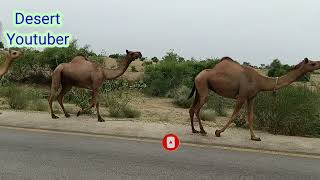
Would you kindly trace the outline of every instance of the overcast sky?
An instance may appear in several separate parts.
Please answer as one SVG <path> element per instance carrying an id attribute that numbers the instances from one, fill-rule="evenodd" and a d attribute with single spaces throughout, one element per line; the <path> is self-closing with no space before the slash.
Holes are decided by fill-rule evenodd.
<path id="1" fill-rule="evenodd" d="M 320 60 L 320 1 L 316 0 L 156 0 L 60 0 L 29 0 L 25 1 L 17 0 L 1 0 L 0 13 L 0 19 L 5 30 L 14 30 L 22 32 L 29 32 L 33 30 L 27 27 L 17 29 L 13 29 L 12 14 L 13 10 L 22 10 L 28 12 L 50 12 L 58 10 L 64 14 L 64 26 L 60 28 L 49 29 L 54 32 L 70 33 L 77 38 L 80 45 L 89 44 L 93 50 L 99 53 L 103 48 L 109 53 L 123 53 L 125 49 L 134 50 L 140 50 L 144 56 L 150 57 L 155 56 L 161 57 L 170 49 L 187 58 L 193 57 L 198 58 L 229 56 L 240 61 L 248 61 L 254 64 L 268 63 L 275 58 L 280 58 L 284 63 L 294 64 L 306 57 Z M 47 28 L 41 28 L 36 30 L 45 32 Z"/>

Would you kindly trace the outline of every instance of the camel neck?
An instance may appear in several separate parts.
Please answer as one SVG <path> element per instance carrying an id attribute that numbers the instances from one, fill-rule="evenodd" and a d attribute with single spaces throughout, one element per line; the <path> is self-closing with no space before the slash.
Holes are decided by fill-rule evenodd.
<path id="1" fill-rule="evenodd" d="M 126 70 L 131 62 L 130 59 L 126 58 L 124 58 L 119 64 L 118 68 L 114 69 L 104 69 L 104 74 L 105 80 L 109 80 L 114 79 L 122 75 Z"/>
<path id="2" fill-rule="evenodd" d="M 306 73 L 299 69 L 295 69 L 293 70 L 292 70 L 285 75 L 282 76 L 277 79 L 277 78 L 263 76 L 261 75 L 259 80 L 258 78 L 258 83 L 260 87 L 260 90 L 265 91 L 270 91 L 277 90 L 290 84 L 295 81 L 304 74 Z"/>
<path id="3" fill-rule="evenodd" d="M 12 62 L 12 59 L 8 57 L 6 57 L 5 61 L 1 67 L 0 65 L 0 77 L 1 77 L 8 72 L 10 66 Z"/>

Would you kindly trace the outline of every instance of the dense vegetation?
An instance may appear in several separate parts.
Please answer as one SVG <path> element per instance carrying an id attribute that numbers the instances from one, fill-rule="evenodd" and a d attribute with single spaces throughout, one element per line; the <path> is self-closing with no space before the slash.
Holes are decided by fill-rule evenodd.
<path id="1" fill-rule="evenodd" d="M 145 74 L 144 81 L 147 86 L 145 90 L 146 93 L 153 96 L 164 96 L 171 90 L 173 90 L 182 86 L 192 87 L 194 78 L 198 73 L 204 69 L 208 68 L 212 68 L 218 62 L 217 59 L 209 59 L 202 61 L 190 60 L 186 60 L 173 52 L 168 52 L 162 59 L 162 60 L 155 64 L 150 65 L 145 67 Z"/>
<path id="2" fill-rule="evenodd" d="M 305 135 L 311 135 L 320 136 L 320 110 L 319 106 L 320 100 L 320 93 L 317 91 L 313 91 L 305 86 L 289 86 L 285 88 L 280 90 L 279 90 L 275 98 L 270 92 L 266 92 L 260 93 L 257 97 L 255 101 L 256 126 L 261 129 L 266 130 L 270 132 L 275 134 L 296 135 L 304 136 Z"/>

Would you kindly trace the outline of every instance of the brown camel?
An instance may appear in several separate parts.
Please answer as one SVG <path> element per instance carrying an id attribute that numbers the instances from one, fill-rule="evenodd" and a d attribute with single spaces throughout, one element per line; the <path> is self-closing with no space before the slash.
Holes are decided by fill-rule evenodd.
<path id="1" fill-rule="evenodd" d="M 63 98 L 66 93 L 74 86 L 82 88 L 90 89 L 92 91 L 92 95 L 91 104 L 89 108 L 80 110 L 77 114 L 78 116 L 83 112 L 96 106 L 97 113 L 99 122 L 104 122 L 105 120 L 100 116 L 99 107 L 99 103 L 96 98 L 99 90 L 104 81 L 114 79 L 122 75 L 126 70 L 131 62 L 135 61 L 134 60 L 142 57 L 142 54 L 139 52 L 134 52 L 126 50 L 126 54 L 125 58 L 121 62 L 118 68 L 114 69 L 105 69 L 90 61 L 88 61 L 85 57 L 79 56 L 75 57 L 70 63 L 63 63 L 57 66 L 53 73 L 52 78 L 51 93 L 49 99 L 49 104 L 52 118 L 54 119 L 59 118 L 53 112 L 52 107 L 52 103 L 55 98 L 55 95 L 61 86 L 61 90 L 57 98 L 57 99 L 66 117 L 71 117 L 65 110 L 63 103 Z"/>
<path id="2" fill-rule="evenodd" d="M 191 98 L 196 90 L 196 95 L 192 106 L 189 111 L 191 122 L 192 133 L 200 133 L 194 128 L 193 119 L 195 114 L 198 119 L 201 134 L 206 134 L 201 122 L 199 114 L 201 108 L 208 100 L 209 89 L 221 96 L 234 99 L 236 100 L 236 105 L 232 116 L 223 128 L 215 131 L 215 135 L 219 138 L 221 133 L 225 131 L 234 120 L 245 102 L 247 103 L 247 107 L 248 119 L 251 137 L 251 140 L 260 141 L 262 140 L 253 133 L 253 115 L 254 99 L 259 91 L 274 91 L 290 84 L 308 72 L 311 72 L 320 68 L 320 61 L 311 61 L 306 58 L 285 75 L 280 77 L 273 78 L 264 76 L 260 74 L 251 67 L 242 66 L 228 57 L 224 57 L 213 69 L 205 69 L 196 76 L 193 88 L 189 98 Z"/>
<path id="3" fill-rule="evenodd" d="M 5 55 L 5 61 L 3 65 L 1 66 L 0 67 L 0 78 L 7 73 L 13 61 L 23 55 L 23 53 L 19 51 L 12 50 L 6 51 L 2 49 L 0 49 L 0 53 L 4 53 Z"/>

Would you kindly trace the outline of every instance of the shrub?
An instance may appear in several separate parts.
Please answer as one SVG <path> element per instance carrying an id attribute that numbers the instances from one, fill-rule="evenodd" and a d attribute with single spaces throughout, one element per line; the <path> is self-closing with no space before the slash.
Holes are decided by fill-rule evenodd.
<path id="1" fill-rule="evenodd" d="M 299 136 L 309 135 L 320 136 L 320 118 L 319 120 L 320 112 L 319 105 L 320 101 L 320 97 L 319 92 L 313 91 L 305 87 L 301 86 L 289 86 L 278 91 L 276 97 L 272 97 L 272 93 L 268 92 L 262 92 L 257 96 L 255 106 L 256 122 L 255 124 L 258 128 L 266 130 L 274 134 L 295 135 L 301 135 Z"/>
<path id="2" fill-rule="evenodd" d="M 48 102 L 43 99 L 35 99 L 35 101 L 34 99 L 30 105 L 29 104 L 29 108 L 30 110 L 39 111 L 48 111 Z"/>
<path id="3" fill-rule="evenodd" d="M 109 113 L 109 115 L 112 117 L 121 117 L 132 118 L 139 117 L 141 114 L 142 113 L 137 110 L 133 109 L 134 108 L 130 106 L 129 103 L 132 99 L 132 97 L 129 91 L 128 91 L 118 90 L 120 91 L 115 91 L 107 93 L 104 98 L 106 108 L 107 106 Z"/>
<path id="4" fill-rule="evenodd" d="M 154 58 L 151 58 L 151 61 L 155 63 L 158 63 L 159 61 L 160 60 L 156 57 L 152 57 Z"/>
<path id="5" fill-rule="evenodd" d="M 143 66 L 145 66 L 152 65 L 152 61 L 144 61 L 142 65 Z"/>
<path id="6" fill-rule="evenodd" d="M 284 75 L 288 73 L 292 68 L 292 67 L 287 64 L 283 64 L 279 61 L 281 60 L 276 59 L 270 64 L 270 68 L 268 72 L 268 76 L 273 77 L 279 77 Z M 309 81 L 310 77 L 310 74 L 308 74 L 304 76 L 297 80 L 300 81 Z"/>
<path id="7" fill-rule="evenodd" d="M 227 116 L 226 109 L 228 106 L 228 105 L 232 104 L 231 100 L 230 100 L 219 95 L 215 93 L 210 93 L 208 101 L 206 105 L 206 108 L 209 108 L 214 110 L 218 116 Z"/>
<path id="8" fill-rule="evenodd" d="M 123 111 L 124 117 L 130 118 L 134 118 L 139 117 L 141 116 L 141 112 L 132 108 L 131 106 L 127 106 L 121 111 Z"/>
<path id="9" fill-rule="evenodd" d="M 215 121 L 215 112 L 209 109 L 205 109 L 200 112 L 200 117 L 202 120 L 209 121 Z"/>
<path id="10" fill-rule="evenodd" d="M 131 71 L 134 72 L 139 72 L 136 68 L 135 66 L 131 66 Z"/>
<path id="11" fill-rule="evenodd" d="M 171 90 L 168 92 L 166 96 L 174 99 L 173 102 L 176 105 L 183 108 L 188 108 L 192 105 L 193 101 L 193 98 L 188 99 L 189 94 L 191 90 L 187 87 L 186 86 L 182 86 L 176 89 L 172 90 Z"/>
<path id="12" fill-rule="evenodd" d="M 127 55 L 121 54 L 112 54 L 108 56 L 111 58 L 116 59 L 122 59 Z"/>
<path id="13" fill-rule="evenodd" d="M 29 107 L 27 106 L 31 106 L 31 110 L 36 110 L 40 108 L 37 108 L 33 109 L 38 101 L 39 101 L 44 97 L 43 92 L 40 91 L 35 89 L 31 89 L 29 88 L 25 89 L 19 88 L 13 84 L 7 87 L 3 87 L 1 90 L 1 96 L 3 96 L 7 98 L 10 108 L 19 110 L 26 109 Z"/>
<path id="14" fill-rule="evenodd" d="M 73 88 L 71 91 L 66 94 L 64 99 L 69 102 L 76 104 L 78 106 L 83 109 L 90 107 L 91 103 L 92 95 L 90 91 L 90 90 L 79 88 Z M 90 114 L 92 113 L 92 109 L 91 109 L 86 112 L 83 113 L 86 113 Z"/>
<path id="15" fill-rule="evenodd" d="M 26 108 L 28 104 L 28 98 L 24 92 L 19 90 L 16 86 L 10 86 L 8 89 L 7 93 L 6 95 L 8 99 L 8 103 L 10 107 L 10 108 L 19 110 L 23 109 L 27 109 Z"/>
<path id="16" fill-rule="evenodd" d="M 145 93 L 154 96 L 165 96 L 170 90 L 175 89 L 183 85 L 188 87 L 192 87 L 194 78 L 198 73 L 204 69 L 208 68 L 212 68 L 218 61 L 214 59 L 210 59 L 203 61 L 194 61 L 196 60 L 187 61 L 182 58 L 173 52 L 169 52 L 159 63 L 146 66 L 144 76 L 144 81 L 148 87 L 145 89 Z"/>

